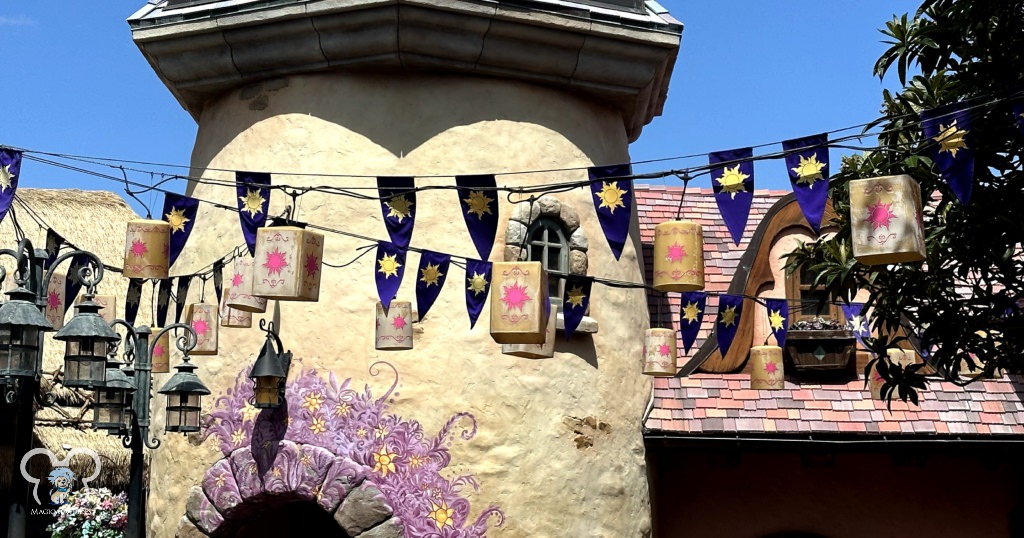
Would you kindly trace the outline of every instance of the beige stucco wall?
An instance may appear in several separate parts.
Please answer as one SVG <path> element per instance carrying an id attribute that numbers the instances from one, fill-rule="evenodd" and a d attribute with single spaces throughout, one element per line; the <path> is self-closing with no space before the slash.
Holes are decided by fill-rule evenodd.
<path id="1" fill-rule="evenodd" d="M 651 532 L 641 419 L 651 388 L 637 361 L 647 319 L 644 292 L 594 285 L 590 315 L 600 322 L 600 333 L 566 342 L 560 333 L 554 359 L 532 360 L 502 355 L 488 333 L 487 309 L 471 332 L 465 308 L 463 270 L 452 266 L 446 286 L 424 322 L 417 325 L 414 351 L 374 351 L 375 262 L 371 254 L 343 269 L 325 267 L 319 303 L 280 303 L 280 336 L 297 360 L 291 369 L 330 370 L 361 388 L 366 382 L 379 394 L 391 383 L 387 376 L 371 377 L 366 370 L 376 360 L 387 360 L 399 370 L 401 382 L 392 411 L 419 421 L 431 435 L 455 412 L 469 411 L 477 418 L 479 433 L 472 441 L 453 444 L 451 472 L 475 475 L 482 489 L 471 497 L 470 519 L 492 503 L 505 511 L 506 523 L 489 536 L 644 536 Z M 202 177 L 234 181 L 234 169 L 363 175 L 429 175 L 568 168 L 628 161 L 626 133 L 618 113 L 561 91 L 495 79 L 452 76 L 372 75 L 297 76 L 230 93 L 208 105 L 201 118 L 192 164 Z M 198 447 L 179 436 L 166 436 L 163 449 L 154 452 L 149 522 L 153 536 L 170 538 L 185 508 L 185 495 L 219 454 L 213 439 Z M 419 192 L 413 246 L 476 257 L 452 189 Z M 615 261 L 594 214 L 589 188 L 556 195 L 578 211 L 589 239 L 589 274 L 635 282 L 642 281 L 635 211 L 631 238 L 620 260 Z M 381 239 L 387 238 L 378 202 L 312 193 L 300 198 L 296 218 Z M 201 204 L 196 229 L 174 272 L 197 269 L 243 242 L 236 213 Z M 263 341 L 258 329 L 221 329 L 220 356 L 197 358 L 202 378 L 216 394 L 233 384 L 237 373 L 253 360 Z M 275 184 L 375 187 L 374 178 L 274 176 Z M 336 265 L 351 260 L 364 242 L 328 233 L 324 259 Z M 585 179 L 585 170 L 499 177 L 499 184 L 523 185 Z M 234 187 L 197 185 L 190 195 L 232 206 L 236 204 Z M 505 224 L 514 207 L 501 196 L 501 223 L 491 261 L 501 261 Z M 414 276 L 419 256 L 411 252 L 399 298 L 414 299 Z M 418 178 L 417 185 L 454 185 L 453 177 Z M 590 430 L 572 418 L 594 417 L 609 426 Z M 270 214 L 279 214 L 289 199 L 275 191 Z M 575 428 L 592 438 L 593 446 L 577 449 Z"/>

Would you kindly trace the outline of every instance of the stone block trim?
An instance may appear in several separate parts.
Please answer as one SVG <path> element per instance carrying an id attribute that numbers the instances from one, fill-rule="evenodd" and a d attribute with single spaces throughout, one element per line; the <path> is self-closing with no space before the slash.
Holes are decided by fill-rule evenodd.
<path id="1" fill-rule="evenodd" d="M 392 508 L 385 503 L 379 490 L 371 484 L 364 483 L 349 494 L 335 513 L 335 519 L 339 524 L 349 535 L 356 536 L 392 518 Z"/>

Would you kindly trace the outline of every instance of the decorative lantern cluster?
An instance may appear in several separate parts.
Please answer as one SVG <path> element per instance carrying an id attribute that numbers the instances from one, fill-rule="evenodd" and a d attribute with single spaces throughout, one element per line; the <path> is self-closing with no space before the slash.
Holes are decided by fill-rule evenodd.
<path id="1" fill-rule="evenodd" d="M 859 262 L 866 265 L 880 265 L 922 261 L 926 256 L 922 215 L 922 199 L 919 184 L 908 175 L 895 175 L 850 181 L 849 185 L 852 234 L 854 255 Z"/>
<path id="2" fill-rule="evenodd" d="M 254 394 L 250 403 L 257 408 L 275 408 L 281 405 L 285 396 L 285 385 L 292 358 L 292 353 L 283 351 L 283 345 L 275 330 L 273 322 L 268 323 L 261 318 L 259 328 L 267 333 L 265 342 L 257 359 L 248 377 L 254 382 Z"/>
<path id="3" fill-rule="evenodd" d="M 532 261 L 515 261 L 513 262 L 494 262 L 492 268 L 492 284 L 490 288 L 490 333 L 495 342 L 503 344 L 545 344 L 549 315 L 552 315 L 548 294 L 548 279 L 546 271 L 540 262 Z"/>
<path id="4" fill-rule="evenodd" d="M 705 286 L 702 225 L 694 222 L 673 220 L 660 223 L 655 228 L 653 271 L 653 288 L 663 292 L 686 292 L 703 290 Z"/>
<path id="5" fill-rule="evenodd" d="M 779 390 L 784 388 L 784 374 L 783 351 L 781 347 L 773 345 L 764 345 L 751 347 L 749 359 L 751 364 L 750 379 L 750 388 L 756 390 Z"/>
<path id="6" fill-rule="evenodd" d="M 413 349 L 412 306 L 409 301 L 392 300 L 389 308 L 385 309 L 381 302 L 376 302 L 375 349 L 380 350 L 406 350 Z"/>
<path id="7" fill-rule="evenodd" d="M 164 279 L 168 278 L 169 260 L 169 248 L 171 232 L 171 226 L 167 221 L 139 219 L 127 222 L 123 276 L 127 278 L 154 279 Z"/>
<path id="8" fill-rule="evenodd" d="M 279 226 L 258 229 L 255 248 L 255 267 L 252 293 L 265 298 L 286 301 L 318 301 L 320 284 L 324 243 L 324 235 L 293 226 Z"/>

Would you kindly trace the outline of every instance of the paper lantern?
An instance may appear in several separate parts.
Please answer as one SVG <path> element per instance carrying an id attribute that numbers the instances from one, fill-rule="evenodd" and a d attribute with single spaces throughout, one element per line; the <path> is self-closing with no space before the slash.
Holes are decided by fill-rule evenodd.
<path id="1" fill-rule="evenodd" d="M 703 290 L 705 286 L 702 225 L 689 221 L 667 221 L 655 226 L 653 285 L 655 289 L 665 292 L 683 292 Z"/>
<path id="2" fill-rule="evenodd" d="M 490 289 L 490 333 L 495 342 L 506 344 L 543 344 L 545 340 L 549 314 L 548 279 L 546 271 L 540 262 L 517 261 L 513 262 L 494 262 L 492 266 L 492 283 Z"/>
<path id="3" fill-rule="evenodd" d="M 92 298 L 92 301 L 101 307 L 99 314 L 102 319 L 108 324 L 110 324 L 117 319 L 116 297 L 112 295 L 97 295 Z M 84 299 L 85 295 L 81 294 L 76 300 L 75 304 L 80 304 Z"/>
<path id="4" fill-rule="evenodd" d="M 151 360 L 153 373 L 170 373 L 170 354 L 171 350 L 170 341 L 170 333 L 173 331 L 168 331 L 161 336 L 155 343 L 149 342 L 152 346 L 152 353 Z M 162 329 L 158 327 L 151 328 L 154 338 Z"/>
<path id="5" fill-rule="evenodd" d="M 220 325 L 223 327 L 236 328 L 248 328 L 252 326 L 252 313 L 246 311 L 233 308 L 227 305 L 228 298 L 228 294 L 224 293 L 221 300 L 219 310 Z"/>
<path id="6" fill-rule="evenodd" d="M 66 306 L 66 275 L 61 273 L 54 273 L 50 280 L 46 296 L 44 314 L 47 319 L 55 330 L 61 329 L 64 325 Z"/>
<path id="7" fill-rule="evenodd" d="M 884 381 L 878 373 L 874 363 L 869 370 L 868 375 L 868 385 L 871 396 L 873 400 L 882 400 L 881 391 L 884 384 Z"/>
<path id="8" fill-rule="evenodd" d="M 853 244 L 853 253 L 859 262 L 866 265 L 879 265 L 921 261 L 926 258 L 922 214 L 922 202 L 920 188 L 917 182 L 907 175 L 896 175 L 850 181 L 849 185 Z"/>
<path id="9" fill-rule="evenodd" d="M 907 350 L 899 348 L 889 348 L 887 351 L 889 362 L 894 365 L 898 365 L 904 368 L 918 362 L 917 354 L 912 350 Z"/>
<path id="10" fill-rule="evenodd" d="M 645 343 L 643 351 L 643 373 L 650 376 L 665 377 L 673 376 L 677 373 L 676 366 L 676 334 L 674 330 L 661 328 L 653 328 L 645 331 Z"/>
<path id="11" fill-rule="evenodd" d="M 188 305 L 187 316 L 188 323 L 196 333 L 197 343 L 194 349 L 190 351 L 190 355 L 216 355 L 218 351 L 218 334 L 217 305 L 205 303 L 194 303 Z"/>
<path id="12" fill-rule="evenodd" d="M 386 313 L 381 302 L 376 302 L 376 315 L 375 346 L 376 350 L 404 350 L 413 349 L 412 309 L 412 302 L 393 300 Z"/>
<path id="13" fill-rule="evenodd" d="M 556 336 L 556 321 L 557 317 L 555 313 L 557 308 L 556 304 L 550 304 L 550 313 L 545 334 L 545 339 L 543 344 L 502 344 L 502 352 L 503 354 L 533 359 L 546 358 L 550 358 L 554 356 L 554 351 Z"/>
<path id="14" fill-rule="evenodd" d="M 324 242 L 323 235 L 296 227 L 282 226 L 283 227 L 260 228 L 257 233 L 255 252 L 255 264 L 252 294 L 270 299 L 290 301 L 318 301 L 319 295 Z"/>
<path id="15" fill-rule="evenodd" d="M 784 388 L 784 375 L 783 352 L 781 347 L 772 345 L 752 346 L 749 357 L 751 362 L 750 382 L 752 390 L 780 390 Z"/>
<path id="16" fill-rule="evenodd" d="M 148 220 L 142 219 L 129 221 L 127 225 L 123 274 L 124 278 L 164 279 L 168 278 L 169 256 L 169 246 L 171 231 L 171 225 L 167 222 L 160 220 Z"/>
<path id="17" fill-rule="evenodd" d="M 227 306 L 234 309 L 254 313 L 265 313 L 267 306 L 267 298 L 252 295 L 255 263 L 254 258 L 240 257 L 235 259 L 233 270 L 226 293 L 227 299 Z"/>

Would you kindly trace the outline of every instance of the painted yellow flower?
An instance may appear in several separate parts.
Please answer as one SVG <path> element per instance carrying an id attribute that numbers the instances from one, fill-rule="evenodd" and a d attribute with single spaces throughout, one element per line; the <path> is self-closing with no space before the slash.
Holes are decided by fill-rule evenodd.
<path id="1" fill-rule="evenodd" d="M 242 412 L 243 421 L 251 422 L 255 420 L 256 416 L 259 414 L 260 410 L 252 405 L 250 402 L 246 402 L 241 412 Z"/>
<path id="2" fill-rule="evenodd" d="M 385 204 L 389 210 L 388 217 L 396 218 L 400 224 L 404 218 L 410 217 L 411 211 L 411 207 L 415 204 L 402 195 L 396 196 L 385 202 Z"/>
<path id="3" fill-rule="evenodd" d="M 422 277 L 420 280 L 426 284 L 426 288 L 432 285 L 439 285 L 439 278 L 445 275 L 439 271 L 439 264 L 428 264 L 421 271 Z"/>
<path id="4" fill-rule="evenodd" d="M 314 416 L 309 428 L 315 435 L 319 435 L 327 430 L 327 426 L 325 419 L 319 416 Z"/>
<path id="5" fill-rule="evenodd" d="M 277 478 L 279 478 L 282 476 L 282 472 L 279 467 L 274 467 L 272 470 L 272 475 Z"/>
<path id="6" fill-rule="evenodd" d="M 439 530 L 446 526 L 450 526 L 454 528 L 454 523 L 452 517 L 454 513 L 454 509 L 448 508 L 446 502 L 442 500 L 440 505 L 432 502 L 431 501 L 432 509 L 427 518 L 433 520 Z"/>
<path id="7" fill-rule="evenodd" d="M 334 414 L 339 417 L 347 416 L 350 412 L 351 408 L 347 403 L 343 402 L 335 406 L 334 410 Z"/>
<path id="8" fill-rule="evenodd" d="M 184 209 L 180 209 L 172 207 L 171 213 L 166 214 L 167 221 L 172 226 L 172 233 L 184 230 L 186 223 L 190 221 L 184 214 Z"/>
<path id="9" fill-rule="evenodd" d="M 822 170 L 826 164 L 817 161 L 817 154 L 812 154 L 808 159 L 803 156 L 799 156 L 799 162 L 798 166 L 791 169 L 797 176 L 797 184 L 807 184 L 812 189 L 815 182 L 823 179 Z"/>
<path id="10" fill-rule="evenodd" d="M 965 141 L 965 137 L 968 133 L 966 130 L 958 129 L 955 118 L 949 125 L 940 125 L 940 133 L 933 139 L 940 144 L 940 152 L 950 152 L 955 159 L 958 149 L 968 149 Z"/>
<path id="11" fill-rule="evenodd" d="M 625 207 L 623 200 L 623 196 L 628 192 L 620 189 L 617 182 L 603 182 L 603 186 L 600 192 L 595 194 L 601 202 L 598 208 L 605 208 L 609 209 L 609 213 L 614 213 L 615 208 L 620 207 Z"/>
<path id="12" fill-rule="evenodd" d="M 305 466 L 308 467 L 311 465 L 312 459 L 308 454 L 303 454 L 300 458 L 300 463 Z"/>
<path id="13" fill-rule="evenodd" d="M 384 424 L 379 424 L 375 429 L 375 434 L 376 438 L 381 439 L 387 436 L 389 432 L 388 428 Z"/>
<path id="14" fill-rule="evenodd" d="M 717 179 L 721 187 L 721 192 L 728 193 L 734 199 L 737 193 L 742 192 L 746 192 L 744 182 L 750 176 L 739 170 L 740 165 L 738 164 L 731 168 L 725 166 L 721 177 Z"/>
<path id="15" fill-rule="evenodd" d="M 214 480 L 217 487 L 222 487 L 224 486 L 226 482 L 226 478 L 224 474 L 223 473 L 219 473 L 215 478 Z"/>
<path id="16" fill-rule="evenodd" d="M 396 471 L 395 461 L 398 457 L 397 453 L 388 452 L 386 445 L 383 445 L 379 451 L 372 454 L 374 462 L 373 471 L 380 473 L 382 478 L 386 477 L 390 473 L 395 473 Z"/>
<path id="17" fill-rule="evenodd" d="M 312 413 L 314 413 L 319 410 L 325 399 L 323 394 L 319 392 L 314 392 L 304 395 L 304 403 L 301 405 Z"/>
<path id="18" fill-rule="evenodd" d="M 495 200 L 489 197 L 482 191 L 470 191 L 469 197 L 463 200 L 467 206 L 467 213 L 476 214 L 480 220 L 484 214 L 492 214 L 489 204 Z"/>
<path id="19" fill-rule="evenodd" d="M 244 432 L 240 429 L 236 429 L 231 435 L 231 440 L 234 445 L 241 445 L 244 440 L 245 436 Z"/>
<path id="20" fill-rule="evenodd" d="M 420 455 L 414 455 L 408 458 L 408 463 L 409 467 L 414 468 L 418 468 L 422 466 L 425 462 L 426 458 Z"/>
<path id="21" fill-rule="evenodd" d="M 397 259 L 397 255 L 391 255 L 386 254 L 378 261 L 379 267 L 378 272 L 383 273 L 387 279 L 392 276 L 397 276 L 397 271 L 402 266 Z"/>
<path id="22" fill-rule="evenodd" d="M 357 429 L 356 433 L 357 437 L 361 438 L 365 438 L 367 436 L 368 432 L 364 427 L 361 427 Z"/>

